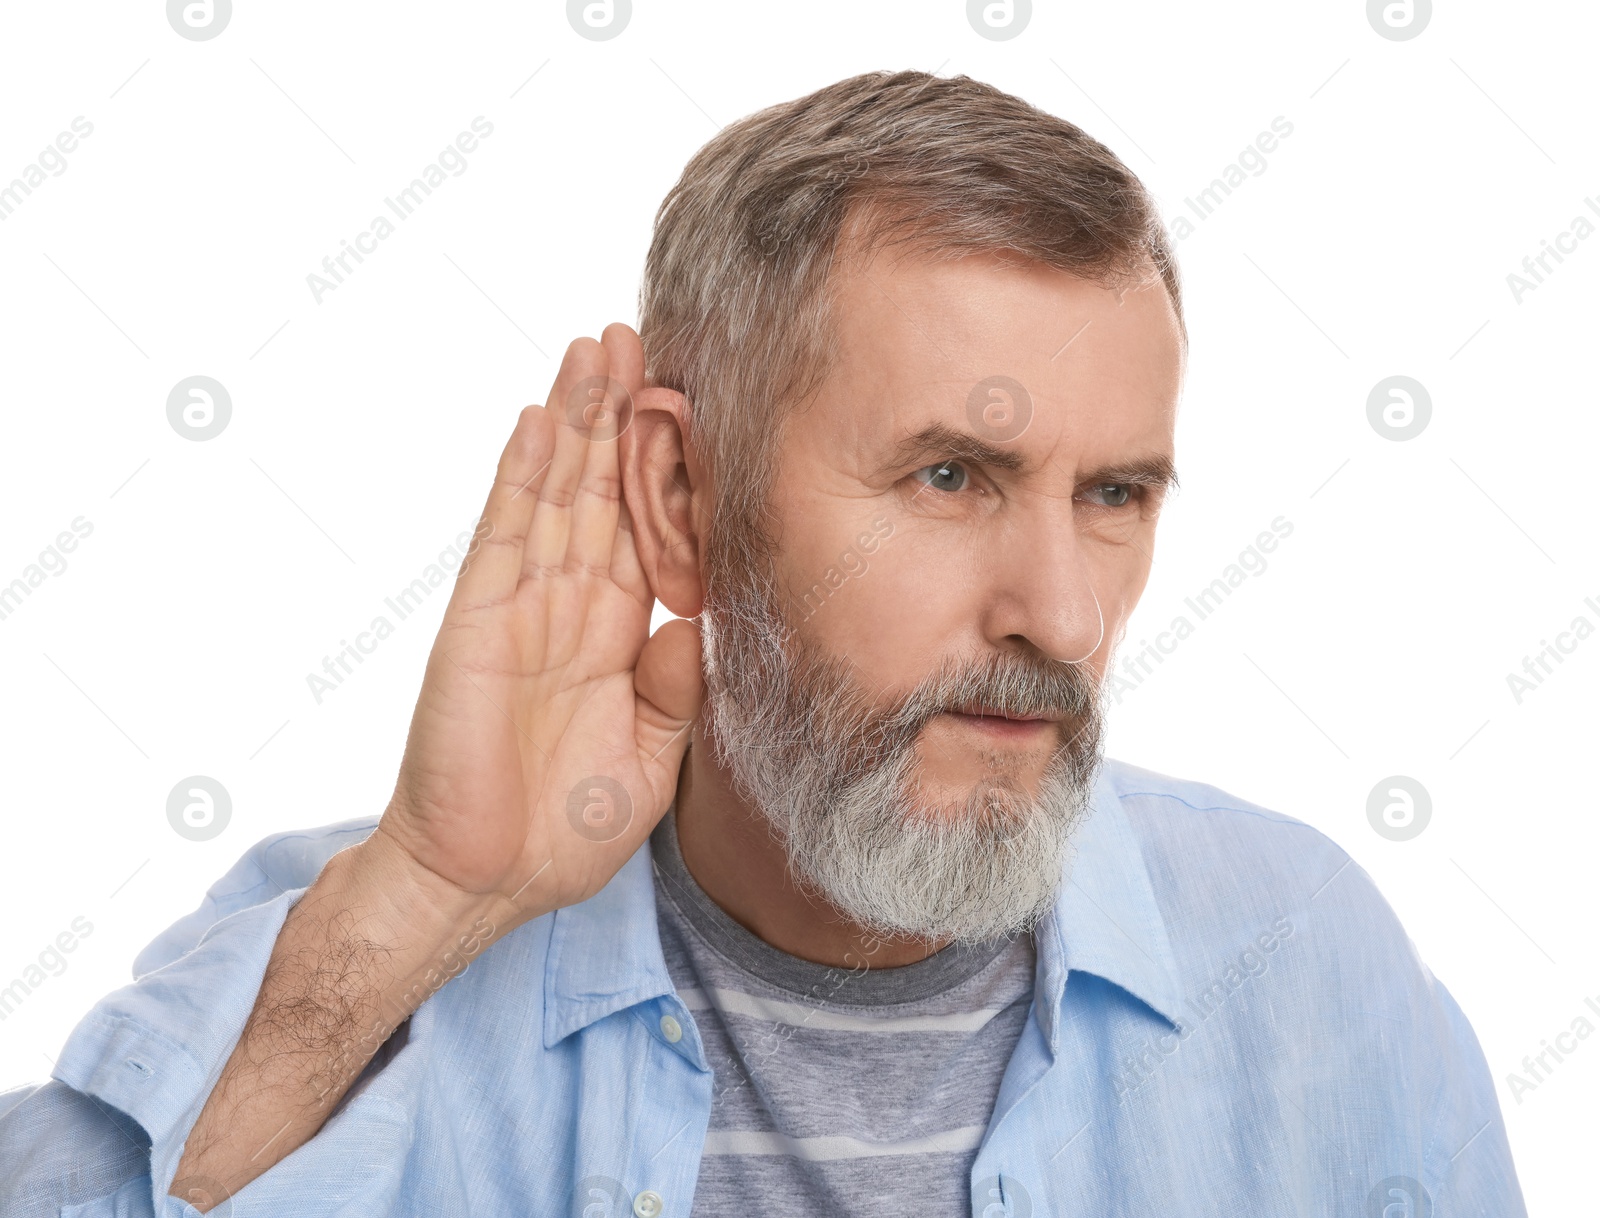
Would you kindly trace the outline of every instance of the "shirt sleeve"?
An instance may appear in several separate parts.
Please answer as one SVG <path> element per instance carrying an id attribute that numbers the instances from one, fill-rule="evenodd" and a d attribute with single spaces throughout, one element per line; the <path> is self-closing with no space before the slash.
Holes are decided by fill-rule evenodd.
<path id="1" fill-rule="evenodd" d="M 5 1214 L 19 1218 L 56 1217 L 63 1207 L 74 1206 L 86 1198 L 108 1196 L 141 1177 L 146 1181 L 146 1205 L 149 1201 L 148 1176 L 149 1140 L 142 1128 L 128 1116 L 54 1079 L 41 1085 L 31 1084 L 0 1096 L 0 1194 Z"/>
<path id="2" fill-rule="evenodd" d="M 1433 978 L 1442 1024 L 1440 1042 L 1449 1047 L 1443 1059 L 1436 1139 L 1429 1156 L 1439 1162 L 1442 1179 L 1433 1210 L 1434 1218 L 1526 1218 L 1527 1215 L 1491 1073 L 1469 1020 L 1444 985 Z"/>
<path id="3" fill-rule="evenodd" d="M 365 838 L 377 823 L 371 818 L 266 838 L 249 850 L 207 893 L 199 908 L 158 936 L 135 960 L 133 983 L 106 996 L 75 1026 L 46 1085 L 0 1094 L 0 1193 L 10 1218 L 189 1218 L 200 1213 L 187 1202 L 168 1195 L 186 1139 L 245 1027 L 283 921 L 332 854 Z M 263 1213 L 331 1214 L 359 1196 L 375 1202 L 393 1188 L 413 1115 L 393 1095 L 376 1095 L 370 1083 L 409 1046 L 410 1025 L 398 1031 L 353 1086 L 317 1135 L 237 1193 L 238 1204 Z"/>

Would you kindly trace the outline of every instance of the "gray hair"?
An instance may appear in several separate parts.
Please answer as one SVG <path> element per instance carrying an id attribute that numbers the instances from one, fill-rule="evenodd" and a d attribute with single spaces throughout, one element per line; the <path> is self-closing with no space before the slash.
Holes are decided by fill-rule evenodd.
<path id="1" fill-rule="evenodd" d="M 1006 254 L 1114 285 L 1156 272 L 1163 280 L 1182 328 L 1180 284 L 1171 246 L 1151 195 L 1115 154 L 1076 126 L 978 80 L 907 71 L 863 73 L 731 123 L 695 154 L 660 206 L 640 288 L 639 327 L 650 379 L 687 397 L 690 437 L 710 466 L 716 491 L 707 550 L 745 563 L 771 557 L 761 515 L 785 411 L 817 391 L 833 359 L 831 277 L 837 260 L 897 245 L 936 259 L 980 252 Z"/>

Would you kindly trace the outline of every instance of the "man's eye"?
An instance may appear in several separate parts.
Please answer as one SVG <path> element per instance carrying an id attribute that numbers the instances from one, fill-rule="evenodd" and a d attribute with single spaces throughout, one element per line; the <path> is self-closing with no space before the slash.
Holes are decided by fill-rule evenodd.
<path id="1" fill-rule="evenodd" d="M 946 462 L 925 467 L 916 471 L 913 475 L 917 480 L 934 489 L 950 492 L 958 491 L 966 485 L 969 476 L 963 466 L 953 462 Z"/>
<path id="2" fill-rule="evenodd" d="M 1133 489 L 1125 484 L 1102 484 L 1091 488 L 1089 493 L 1093 501 L 1102 506 L 1119 507 L 1127 505 L 1133 495 Z"/>

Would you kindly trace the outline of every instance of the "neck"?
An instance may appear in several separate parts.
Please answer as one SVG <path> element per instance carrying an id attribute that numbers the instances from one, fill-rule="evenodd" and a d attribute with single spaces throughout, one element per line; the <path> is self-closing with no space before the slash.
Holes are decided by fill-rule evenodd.
<path id="1" fill-rule="evenodd" d="M 808 961 L 833 967 L 897 967 L 924 959 L 947 944 L 919 938 L 885 938 L 868 932 L 817 893 L 801 887 L 789 870 L 785 847 L 771 830 L 765 816 L 735 793 L 729 772 L 712 764 L 702 723 L 696 723 L 677 786 L 675 811 L 680 848 L 689 873 L 712 900 L 734 920 L 773 947 Z"/>

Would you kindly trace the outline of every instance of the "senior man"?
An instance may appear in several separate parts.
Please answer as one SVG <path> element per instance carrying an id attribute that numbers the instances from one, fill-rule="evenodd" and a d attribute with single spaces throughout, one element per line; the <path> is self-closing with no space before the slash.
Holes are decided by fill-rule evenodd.
<path id="1" fill-rule="evenodd" d="M 105 998 L 76 1028 L 47 1085 L 10 1094 L 0 1126 L 7 1214 L 672 1215 L 1516 1215 L 1524 1212 L 1492 1084 L 1471 1027 L 1362 870 L 1315 829 L 1211 788 L 1100 760 L 1106 671 L 1149 572 L 1157 517 L 1174 476 L 1174 424 L 1186 347 L 1177 269 L 1150 196 L 1113 154 L 1073 126 L 979 82 L 905 72 L 858 76 L 732 124 L 695 156 L 659 211 L 641 293 L 640 322 L 572 343 L 545 404 L 520 413 L 429 659 L 393 797 L 383 813 L 263 841 L 135 962 L 135 983 Z M 686 619 L 648 634 L 654 601 Z"/>

